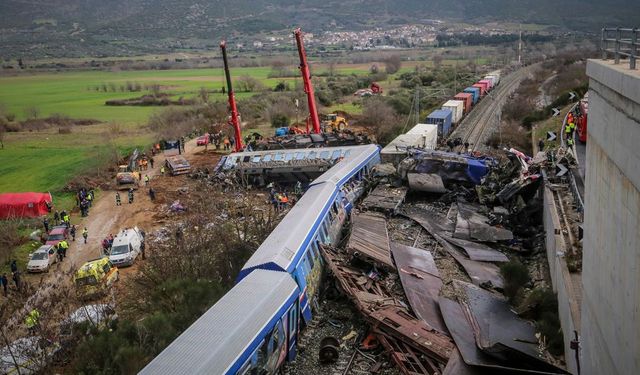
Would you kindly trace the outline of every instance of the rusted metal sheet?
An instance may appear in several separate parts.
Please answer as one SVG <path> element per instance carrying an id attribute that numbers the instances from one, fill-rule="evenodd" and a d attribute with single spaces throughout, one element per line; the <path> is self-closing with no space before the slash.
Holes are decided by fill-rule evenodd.
<path id="1" fill-rule="evenodd" d="M 451 221 L 446 217 L 434 213 L 427 210 L 414 207 L 409 207 L 403 210 L 402 215 L 403 215 L 415 221 L 431 233 L 453 232 L 455 225 L 455 223 Z"/>
<path id="2" fill-rule="evenodd" d="M 379 184 L 376 188 L 367 195 L 362 204 L 366 207 L 383 211 L 387 211 L 396 212 L 406 197 L 407 191 L 406 187 L 395 188 L 386 184 Z"/>
<path id="3" fill-rule="evenodd" d="M 380 342 L 386 350 L 390 353 L 391 357 L 398 366 L 402 373 L 408 375 L 432 375 L 439 374 L 441 366 L 436 362 L 428 357 L 421 354 L 413 350 L 410 346 L 403 342 L 395 339 L 384 334 L 378 334 L 377 337 Z"/>
<path id="4" fill-rule="evenodd" d="M 377 266 L 389 269 L 394 269 L 393 263 L 391 259 L 389 241 L 385 218 L 381 216 L 368 213 L 353 214 L 351 235 L 347 247 L 347 251 L 355 257 L 362 259 Z"/>
<path id="5" fill-rule="evenodd" d="M 507 301 L 503 298 L 495 295 L 472 284 L 456 281 L 456 288 L 463 290 L 467 297 L 464 303 L 468 308 L 471 317 L 470 321 L 474 327 L 476 344 L 485 353 L 501 360 L 518 360 L 522 367 L 556 373 L 566 373 L 566 371 L 549 363 L 543 358 L 539 354 L 535 328 L 532 324 L 519 318 L 511 309 Z"/>
<path id="6" fill-rule="evenodd" d="M 450 337 L 437 331 L 422 320 L 416 318 L 409 314 L 405 307 L 394 306 L 384 306 L 370 313 L 367 318 L 371 321 L 377 330 L 411 345 L 418 351 L 425 354 L 441 363 L 446 364 L 452 351 L 455 347 Z"/>
<path id="7" fill-rule="evenodd" d="M 473 260 L 467 258 L 450 244 L 445 240 L 443 238 L 441 243 L 445 249 L 464 269 L 471 279 L 474 284 L 480 286 L 489 288 L 493 287 L 499 289 L 503 289 L 504 283 L 498 267 L 491 263 L 481 262 Z"/>
<path id="8" fill-rule="evenodd" d="M 492 248 L 480 243 L 455 238 L 443 235 L 443 238 L 449 242 L 463 249 L 471 260 L 494 262 L 508 262 L 509 260 L 506 255 Z"/>
<path id="9" fill-rule="evenodd" d="M 453 237 L 466 240 L 476 240 L 486 242 L 494 242 L 504 240 L 509 240 L 513 239 L 513 233 L 506 229 L 488 225 L 489 219 L 485 216 L 479 213 L 477 208 L 468 204 L 458 203 L 458 210 Z"/>
<path id="10" fill-rule="evenodd" d="M 438 304 L 438 297 L 442 284 L 437 267 L 430 252 L 425 250 L 403 245 L 395 242 L 391 242 L 391 248 L 405 294 L 412 309 L 416 316 L 424 321 L 434 328 L 443 333 L 448 333 L 446 326 L 441 316 Z"/>
<path id="11" fill-rule="evenodd" d="M 483 371 L 481 367 L 476 367 L 467 365 L 462 358 L 460 352 L 456 349 L 452 354 L 442 374 L 443 375 L 489 375 L 489 372 Z"/>
<path id="12" fill-rule="evenodd" d="M 478 348 L 476 344 L 476 339 L 474 335 L 474 327 L 470 322 L 470 312 L 461 306 L 458 302 L 442 297 L 441 296 L 439 303 L 444 319 L 449 329 L 464 363 L 470 366 L 475 366 L 488 369 L 487 374 L 552 374 L 565 373 L 561 371 L 547 371 L 543 369 L 529 368 L 524 367 L 517 357 L 509 358 L 503 362 L 485 353 Z M 452 358 L 456 354 L 452 352 Z M 457 374 L 457 372 L 453 372 L 450 374 Z"/>

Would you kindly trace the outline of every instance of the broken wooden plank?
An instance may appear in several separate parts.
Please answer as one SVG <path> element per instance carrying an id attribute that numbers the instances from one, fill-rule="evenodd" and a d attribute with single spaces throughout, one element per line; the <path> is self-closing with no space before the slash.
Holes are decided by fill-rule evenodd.
<path id="1" fill-rule="evenodd" d="M 385 306 L 370 312 L 366 318 L 372 322 L 374 328 L 409 344 L 419 351 L 445 365 L 452 351 L 455 347 L 450 337 L 437 331 L 422 320 L 416 318 L 409 314 L 405 308 L 397 306 Z"/>
<path id="2" fill-rule="evenodd" d="M 380 215 L 376 215 L 368 213 L 353 214 L 351 234 L 347 246 L 347 252 L 355 257 L 359 258 L 376 266 L 388 269 L 395 269 L 391 258 L 388 233 L 386 223 L 386 219 Z"/>
<path id="3" fill-rule="evenodd" d="M 395 242 L 391 242 L 391 248 L 405 294 L 410 305 L 417 317 L 423 320 L 431 326 L 443 333 L 448 333 L 446 326 L 441 316 L 438 304 L 438 297 L 442 284 L 437 267 L 430 252 L 425 250 L 403 245 Z"/>

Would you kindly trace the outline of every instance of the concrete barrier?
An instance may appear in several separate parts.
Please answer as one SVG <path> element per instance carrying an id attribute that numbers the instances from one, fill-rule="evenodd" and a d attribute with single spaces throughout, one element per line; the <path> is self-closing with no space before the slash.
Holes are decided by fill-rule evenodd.
<path id="1" fill-rule="evenodd" d="M 555 203 L 553 193 L 548 186 L 544 186 L 544 203 L 543 216 L 545 232 L 545 241 L 548 261 L 553 290 L 557 295 L 559 316 L 564 337 L 564 347 L 567 369 L 573 374 L 578 374 L 578 369 L 575 352 L 571 347 L 571 342 L 574 338 L 574 332 L 580 332 L 580 318 L 579 297 L 581 293 L 579 274 L 570 274 L 565 259 L 565 255 L 567 247 L 562 232 L 559 213 Z"/>

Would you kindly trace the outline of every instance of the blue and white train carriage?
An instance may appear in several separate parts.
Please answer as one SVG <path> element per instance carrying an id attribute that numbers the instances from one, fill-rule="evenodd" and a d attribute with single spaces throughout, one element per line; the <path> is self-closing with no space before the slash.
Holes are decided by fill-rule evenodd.
<path id="1" fill-rule="evenodd" d="M 349 147 L 345 157 L 329 170 L 313 181 L 303 196 L 276 227 L 245 265 L 238 277 L 236 285 L 220 300 L 143 369 L 142 374 L 273 374 L 285 361 L 294 360 L 301 315 L 307 323 L 312 317 L 311 307 L 315 302 L 323 268 L 323 262 L 319 250 L 319 243 L 336 244 L 353 203 L 362 193 L 364 180 L 374 166 L 380 162 L 379 147 L 375 145 Z"/>

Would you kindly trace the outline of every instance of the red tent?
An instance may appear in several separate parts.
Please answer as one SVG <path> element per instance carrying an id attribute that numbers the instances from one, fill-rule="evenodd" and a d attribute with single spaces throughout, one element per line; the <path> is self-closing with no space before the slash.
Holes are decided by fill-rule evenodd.
<path id="1" fill-rule="evenodd" d="M 34 217 L 38 217 L 48 214 L 47 201 L 50 206 L 52 199 L 50 193 L 42 193 L 29 192 L 25 193 L 8 193 L 0 194 L 0 219 Z"/>

